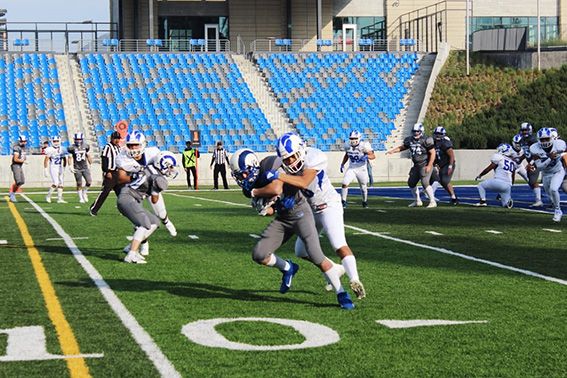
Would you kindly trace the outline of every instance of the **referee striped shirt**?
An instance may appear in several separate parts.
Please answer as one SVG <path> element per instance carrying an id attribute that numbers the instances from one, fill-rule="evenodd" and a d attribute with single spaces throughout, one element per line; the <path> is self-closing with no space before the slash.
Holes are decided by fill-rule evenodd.
<path id="1" fill-rule="evenodd" d="M 121 152 L 121 146 L 116 146 L 112 143 L 108 143 L 103 149 L 101 154 L 102 164 L 102 170 L 105 174 L 110 171 L 114 171 L 117 169 L 116 164 L 116 159 L 117 155 Z"/>
<path id="2" fill-rule="evenodd" d="M 211 166 L 214 164 L 218 164 L 222 165 L 228 163 L 228 156 L 226 150 L 222 149 L 215 149 L 212 155 Z"/>

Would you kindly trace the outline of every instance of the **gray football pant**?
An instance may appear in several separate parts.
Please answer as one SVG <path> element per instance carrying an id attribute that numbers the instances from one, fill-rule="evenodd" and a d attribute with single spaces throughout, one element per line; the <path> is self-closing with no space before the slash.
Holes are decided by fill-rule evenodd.
<path id="1" fill-rule="evenodd" d="M 320 246 L 319 238 L 311 208 L 306 202 L 304 205 L 296 206 L 286 214 L 277 216 L 266 228 L 262 233 L 261 238 L 254 248 L 252 255 L 254 261 L 260 263 L 266 259 L 295 234 L 304 242 L 310 261 L 319 266 L 326 258 Z"/>
<path id="2" fill-rule="evenodd" d="M 151 228 L 152 224 L 159 226 L 160 222 L 159 218 L 143 207 L 141 203 L 134 198 L 129 195 L 120 195 L 117 202 L 117 206 L 120 213 L 127 217 L 136 227 L 143 227 L 147 229 Z"/>

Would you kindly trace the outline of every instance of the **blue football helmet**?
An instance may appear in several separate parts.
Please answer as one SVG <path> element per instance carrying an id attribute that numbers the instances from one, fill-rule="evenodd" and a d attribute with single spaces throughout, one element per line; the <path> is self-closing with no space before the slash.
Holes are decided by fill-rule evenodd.
<path id="1" fill-rule="evenodd" d="M 251 149 L 240 149 L 230 156 L 230 160 L 231 174 L 232 176 L 240 187 L 248 191 L 252 190 L 255 182 L 257 181 L 260 171 L 259 161 L 257 156 Z"/>
<path id="2" fill-rule="evenodd" d="M 356 147 L 360 142 L 361 136 L 362 136 L 360 132 L 355 130 L 353 131 L 351 131 L 349 135 L 349 141 L 351 145 L 351 146 Z"/>
<path id="3" fill-rule="evenodd" d="M 539 130 L 537 134 L 538 141 L 541 148 L 550 148 L 553 142 L 553 135 L 551 129 L 547 128 L 544 127 Z"/>
<path id="4" fill-rule="evenodd" d="M 276 150 L 278 155 L 283 161 L 283 166 L 285 171 L 291 174 L 294 174 L 300 171 L 303 167 L 305 159 L 305 151 L 303 142 L 300 136 L 294 133 L 286 133 L 278 140 Z M 295 161 L 291 162 L 286 162 L 286 160 L 295 155 Z"/>
<path id="5" fill-rule="evenodd" d="M 74 143 L 77 147 L 83 144 L 84 137 L 83 133 L 75 133 L 74 136 Z"/>
<path id="6" fill-rule="evenodd" d="M 444 127 L 440 126 L 439 126 L 434 129 L 434 137 L 436 140 L 440 140 L 444 138 L 446 135 L 446 131 Z"/>
<path id="7" fill-rule="evenodd" d="M 139 130 L 135 130 L 127 135 L 125 144 L 127 153 L 130 157 L 135 158 L 139 157 L 144 153 L 146 145 L 146 139 L 143 133 Z M 133 146 L 140 146 L 136 148 Z"/>
<path id="8" fill-rule="evenodd" d="M 518 134 L 514 136 L 512 140 L 512 146 L 516 151 L 520 151 L 521 147 L 521 143 L 523 139 L 523 136 L 520 134 Z"/>
<path id="9" fill-rule="evenodd" d="M 171 152 L 165 151 L 161 151 L 157 156 L 154 162 L 154 167 L 159 171 L 166 177 L 171 179 L 175 179 L 178 173 L 176 169 L 177 163 L 175 158 Z"/>
<path id="10" fill-rule="evenodd" d="M 504 156 L 508 156 L 509 158 L 512 154 L 512 147 L 507 143 L 501 143 L 497 148 L 497 152 L 503 155 Z"/>
<path id="11" fill-rule="evenodd" d="M 418 139 L 422 137 L 424 133 L 424 126 L 420 123 L 416 123 L 412 128 L 412 137 L 413 135 L 414 139 Z"/>

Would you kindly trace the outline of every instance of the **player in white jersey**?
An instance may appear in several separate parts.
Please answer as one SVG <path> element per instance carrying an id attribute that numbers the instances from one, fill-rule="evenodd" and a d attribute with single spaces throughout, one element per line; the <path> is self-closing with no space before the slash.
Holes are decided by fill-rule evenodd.
<path id="1" fill-rule="evenodd" d="M 146 142 L 144 134 L 137 130 L 129 134 L 126 139 L 126 149 L 119 154 L 116 159 L 116 164 L 119 171 L 118 184 L 126 184 L 130 183 L 131 175 L 139 173 L 147 166 L 153 163 L 161 151 L 156 147 L 150 147 L 146 148 Z M 156 203 L 147 199 L 152 211 L 162 222 L 172 236 L 176 236 L 177 232 L 175 227 L 168 217 L 162 194 L 160 192 Z"/>
<path id="2" fill-rule="evenodd" d="M 46 148 L 44 152 L 46 156 L 44 160 L 44 176 L 47 177 L 51 176 L 52 180 L 52 184 L 46 197 L 46 202 L 51 203 L 51 197 L 54 191 L 57 189 L 58 198 L 57 203 L 67 203 L 63 199 L 63 193 L 64 175 L 67 159 L 66 160 L 67 149 L 61 145 L 61 141 L 59 136 L 53 136 L 51 139 L 51 146 Z"/>
<path id="3" fill-rule="evenodd" d="M 368 179 L 367 160 L 372 164 L 375 157 L 372 147 L 368 141 L 361 140 L 362 136 L 360 132 L 356 131 L 352 131 L 349 135 L 349 142 L 344 144 L 345 153 L 340 168 L 340 173 L 344 172 L 346 162 L 349 161 L 349 166 L 344 175 L 342 182 L 342 187 L 341 194 L 343 207 L 346 207 L 346 201 L 348 193 L 348 185 L 356 178 L 358 181 L 362 196 L 362 207 L 367 208 L 367 187 Z"/>
<path id="4" fill-rule="evenodd" d="M 485 180 L 478 184 L 477 188 L 479 192 L 480 202 L 474 205 L 483 207 L 487 206 L 486 201 L 486 190 L 494 190 L 499 193 L 501 200 L 502 206 L 510 208 L 513 207 L 513 202 L 511 198 L 511 190 L 514 179 L 514 174 L 516 166 L 516 162 L 511 158 L 512 148 L 508 143 L 502 143 L 497 148 L 497 153 L 493 154 L 491 158 L 491 162 L 474 180 L 478 180 L 486 174 L 494 170 L 494 177 L 491 179 Z"/>
<path id="5" fill-rule="evenodd" d="M 342 266 L 349 276 L 351 289 L 356 293 L 358 299 L 363 299 L 366 295 L 364 287 L 360 281 L 355 257 L 347 243 L 344 230 L 343 208 L 341 202 L 341 198 L 332 184 L 327 174 L 328 157 L 320 150 L 315 148 L 304 148 L 303 143 L 299 135 L 292 133 L 286 133 L 277 141 L 277 154 L 282 159 L 284 169 L 288 174 L 278 173 L 279 180 L 301 189 L 302 193 L 306 198 L 313 211 L 317 229 L 320 235 L 324 230 L 333 249 L 341 259 Z M 298 237 L 295 247 L 295 255 L 304 259 L 307 255 L 305 244 Z M 328 283 L 327 290 L 332 290 L 332 286 Z"/>
<path id="6" fill-rule="evenodd" d="M 534 160 L 535 167 L 541 171 L 544 188 L 554 207 L 554 213 L 553 222 L 560 222 L 563 214 L 560 205 L 560 197 L 559 190 L 565 176 L 565 169 L 563 165 L 567 158 L 565 155 L 566 147 L 566 143 L 560 139 L 555 139 L 552 130 L 548 128 L 542 128 L 537 132 L 538 142 L 530 145 L 530 151 Z"/>

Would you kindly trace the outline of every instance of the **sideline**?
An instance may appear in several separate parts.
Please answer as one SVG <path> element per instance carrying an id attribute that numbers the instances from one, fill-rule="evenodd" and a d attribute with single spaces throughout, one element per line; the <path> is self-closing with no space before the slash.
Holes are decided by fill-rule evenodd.
<path id="1" fill-rule="evenodd" d="M 434 251 L 476 262 L 511 271 L 557 283 L 567 286 L 567 281 L 553 277 L 547 276 L 534 272 L 495 262 L 488 260 L 477 258 L 442 248 L 435 247 L 406 240 L 393 237 L 380 233 L 345 224 L 345 228 L 369 235 L 393 241 L 410 245 L 417 247 Z M 216 202 L 234 205 L 245 206 L 250 206 L 241 204 L 218 200 L 194 197 L 168 193 L 168 194 L 180 197 L 195 199 L 199 199 L 212 202 Z"/>
<path id="2" fill-rule="evenodd" d="M 71 377 L 90 377 L 89 370 L 83 357 L 78 357 L 72 358 L 68 356 L 79 356 L 81 353 L 73 331 L 66 318 L 48 273 L 46 270 L 39 253 L 30 234 L 26 224 L 13 203 L 9 201 L 8 197 L 4 197 L 20 231 L 29 256 L 48 311 L 48 315 L 55 328 L 61 349 L 66 358 L 65 358 Z"/>
<path id="3" fill-rule="evenodd" d="M 150 336 L 143 328 L 128 310 L 104 280 L 100 274 L 86 258 L 74 243 L 72 239 L 52 217 L 46 213 L 43 209 L 24 194 L 19 195 L 34 207 L 36 211 L 46 219 L 63 239 L 72 254 L 96 285 L 107 302 L 129 331 L 140 347 L 143 350 L 159 372 L 161 376 L 168 377 L 181 377 L 180 373 L 176 371 L 172 363 L 170 362 Z M 11 206 L 15 205 L 9 202 Z"/>

